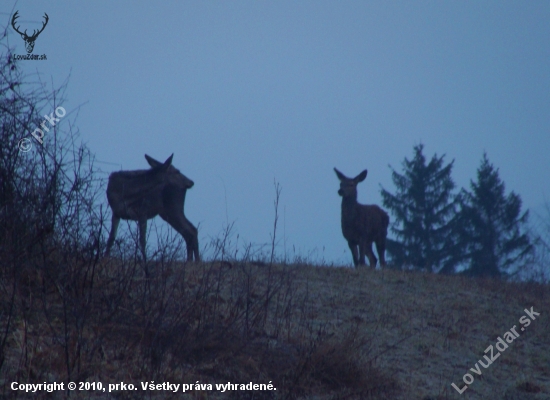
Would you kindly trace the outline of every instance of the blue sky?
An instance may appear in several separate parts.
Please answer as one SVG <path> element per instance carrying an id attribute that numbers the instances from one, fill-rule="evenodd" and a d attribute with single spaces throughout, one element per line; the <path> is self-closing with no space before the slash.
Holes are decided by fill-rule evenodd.
<path id="1" fill-rule="evenodd" d="M 43 2 L 1 2 L 0 15 L 5 26 L 12 12 L 19 9 L 21 27 L 30 30 L 40 28 L 44 11 L 49 14 L 49 23 L 36 42 L 34 54 L 47 54 L 47 61 L 22 61 L 25 72 L 39 72 L 46 81 L 59 85 L 71 74 L 64 107 L 69 111 L 84 103 L 77 121 L 81 136 L 102 163 L 105 180 L 114 169 L 146 169 L 145 153 L 163 161 L 174 152 L 174 165 L 196 182 L 186 199 L 186 216 L 200 228 L 201 245 L 221 232 L 225 224 L 232 222 L 241 242 L 269 243 L 273 223 L 274 179 L 281 184 L 279 235 L 285 237 L 287 252 L 293 245 L 302 255 L 313 254 L 338 263 L 351 264 L 351 257 L 340 229 L 340 200 L 334 166 L 351 177 L 368 168 L 368 177 L 359 187 L 359 202 L 381 205 L 380 185 L 393 192 L 390 165 L 399 170 L 404 157 L 412 157 L 414 144 L 424 143 L 426 156 L 446 154 L 447 161 L 455 160 L 453 177 L 458 187 L 469 187 L 485 150 L 509 190 L 519 193 L 526 207 L 538 212 L 550 195 L 550 3 L 546 1 L 515 2 L 503 1 L 185 1 L 145 2 L 141 1 Z M 22 39 L 10 28 L 9 42 L 18 54 L 26 54 Z"/>

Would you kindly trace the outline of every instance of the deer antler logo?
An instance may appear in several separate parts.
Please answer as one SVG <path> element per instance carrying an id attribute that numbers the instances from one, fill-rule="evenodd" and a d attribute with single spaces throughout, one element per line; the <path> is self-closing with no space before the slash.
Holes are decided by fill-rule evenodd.
<path id="1" fill-rule="evenodd" d="M 18 11 L 16 11 L 12 18 L 11 24 L 14 30 L 19 33 L 25 42 L 26 50 L 28 54 L 32 53 L 35 43 L 35 41 L 40 33 L 43 31 L 47 24 L 49 19 L 48 15 L 45 13 L 44 17 L 45 21 L 41 29 L 39 30 L 34 30 L 31 36 L 27 35 L 27 29 L 25 32 L 21 32 L 15 24 L 18 17 Z"/>

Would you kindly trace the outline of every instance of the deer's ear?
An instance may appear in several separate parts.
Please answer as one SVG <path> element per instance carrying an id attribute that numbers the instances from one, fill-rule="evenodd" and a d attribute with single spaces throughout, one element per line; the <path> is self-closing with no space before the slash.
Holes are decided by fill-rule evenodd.
<path id="1" fill-rule="evenodd" d="M 160 168 L 162 171 L 166 171 L 170 166 L 172 162 L 173 157 L 173 153 L 162 165 Z"/>
<path id="2" fill-rule="evenodd" d="M 362 171 L 359 175 L 354 178 L 354 181 L 357 183 L 364 181 L 367 175 L 367 170 Z"/>
<path id="3" fill-rule="evenodd" d="M 145 153 L 145 157 L 147 161 L 152 168 L 156 168 L 162 165 L 163 164 L 154 159 L 146 154 Z"/>
<path id="4" fill-rule="evenodd" d="M 337 176 L 340 181 L 345 180 L 346 178 L 340 171 L 335 168 L 334 169 L 334 170 Z"/>

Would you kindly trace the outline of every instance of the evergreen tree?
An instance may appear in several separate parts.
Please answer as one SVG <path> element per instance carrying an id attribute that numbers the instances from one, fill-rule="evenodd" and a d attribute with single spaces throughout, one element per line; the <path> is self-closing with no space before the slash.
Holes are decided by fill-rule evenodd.
<path id="1" fill-rule="evenodd" d="M 391 210 L 394 216 L 392 230 L 398 240 L 388 240 L 388 250 L 394 263 L 398 265 L 409 265 L 434 272 L 452 272 L 457 262 L 458 246 L 453 234 L 456 212 L 456 200 L 452 192 L 455 186 L 451 176 L 452 167 L 455 160 L 444 166 L 444 155 L 438 158 L 436 153 L 427 165 L 423 153 L 423 144 L 414 147 L 414 157 L 411 161 L 405 158 L 403 165 L 403 175 L 392 169 L 392 179 L 396 187 L 397 193 L 393 194 L 381 188 L 384 206 Z"/>
<path id="2" fill-rule="evenodd" d="M 531 253 L 533 247 L 528 236 L 522 229 L 528 222 L 528 210 L 521 214 L 521 197 L 512 191 L 509 195 L 505 197 L 505 185 L 500 178 L 498 171 L 489 161 L 485 152 L 477 173 L 477 182 L 471 181 L 471 192 L 463 191 L 461 196 L 460 225 L 460 236 L 466 250 L 465 256 L 469 263 L 468 274 L 474 276 L 485 276 L 498 277 L 509 274 L 512 267 L 519 261 Z"/>

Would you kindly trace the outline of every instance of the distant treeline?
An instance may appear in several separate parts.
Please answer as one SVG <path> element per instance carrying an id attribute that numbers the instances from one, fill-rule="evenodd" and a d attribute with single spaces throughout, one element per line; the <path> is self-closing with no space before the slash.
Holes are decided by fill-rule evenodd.
<path id="1" fill-rule="evenodd" d="M 507 277 L 517 273 L 523 264 L 533 253 L 533 242 L 527 232 L 528 211 L 521 212 L 522 200 L 515 192 L 505 193 L 505 185 L 499 176 L 499 172 L 484 153 L 477 173 L 477 179 L 470 182 L 470 190 L 462 189 L 458 192 L 451 176 L 454 160 L 446 164 L 443 156 L 434 155 L 428 163 L 423 152 L 423 144 L 414 147 L 414 156 L 411 160 L 404 158 L 401 174 L 392 168 L 392 179 L 395 186 L 394 192 L 381 188 L 383 204 L 392 214 L 391 232 L 395 237 L 388 240 L 388 251 L 391 257 L 391 263 L 399 267 L 443 273 L 461 272 L 472 276 Z"/>

